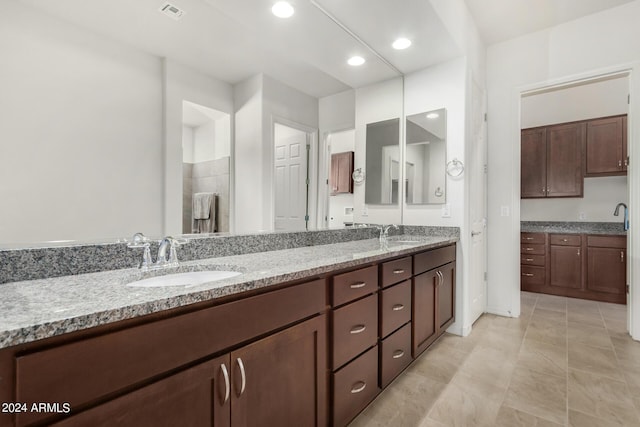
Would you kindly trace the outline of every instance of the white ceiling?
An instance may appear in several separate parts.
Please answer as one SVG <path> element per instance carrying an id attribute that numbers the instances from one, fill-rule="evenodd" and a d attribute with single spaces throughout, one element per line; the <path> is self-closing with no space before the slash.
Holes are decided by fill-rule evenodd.
<path id="1" fill-rule="evenodd" d="M 389 0 L 314 0 L 390 62 L 396 69 L 389 66 L 332 21 L 308 0 L 293 0 L 296 12 L 292 18 L 285 20 L 274 17 L 269 10 L 276 0 L 174 0 L 170 1 L 187 13 L 178 22 L 161 14 L 158 9 L 164 4 L 164 0 L 19 0 L 33 7 L 33 13 L 44 12 L 63 20 L 161 57 L 166 57 L 199 70 L 231 84 L 235 84 L 261 72 L 313 96 L 320 97 L 398 76 L 397 69 L 405 74 L 460 55 L 460 50 L 427 0 L 405 0 L 401 3 Z M 414 43 L 406 51 L 395 51 L 389 46 L 397 36 L 411 37 Z M 345 60 L 356 53 L 368 60 L 362 67 L 349 67 Z"/>
<path id="2" fill-rule="evenodd" d="M 489 45 L 550 27 L 630 2 L 635 0 L 465 0 L 481 35 L 485 43 Z"/>

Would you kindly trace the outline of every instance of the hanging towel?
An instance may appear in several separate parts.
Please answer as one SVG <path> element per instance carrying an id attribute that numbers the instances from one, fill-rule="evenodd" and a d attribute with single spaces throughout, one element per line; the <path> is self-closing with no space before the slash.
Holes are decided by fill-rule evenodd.
<path id="1" fill-rule="evenodd" d="M 193 216 L 192 233 L 212 233 L 217 231 L 217 221 L 216 208 L 217 194 L 213 193 L 195 193 L 193 197 Z"/>
<path id="2" fill-rule="evenodd" d="M 196 220 L 206 220 L 210 218 L 211 210 L 211 205 L 213 197 L 213 193 L 195 193 L 193 196 L 193 218 Z"/>

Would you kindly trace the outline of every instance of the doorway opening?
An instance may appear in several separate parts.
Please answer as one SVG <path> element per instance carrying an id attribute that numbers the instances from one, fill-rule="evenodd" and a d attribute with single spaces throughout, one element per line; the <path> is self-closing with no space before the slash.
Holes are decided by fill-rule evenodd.
<path id="1" fill-rule="evenodd" d="M 353 225 L 354 221 L 354 206 L 353 181 L 352 177 L 355 158 L 355 129 L 344 130 L 332 132 L 326 135 L 325 142 L 327 149 L 327 159 L 325 163 L 328 167 L 326 173 L 326 198 L 324 216 L 324 227 L 333 228 L 340 228 Z"/>
<path id="2" fill-rule="evenodd" d="M 230 114 L 187 101 L 183 101 L 182 136 L 183 167 L 182 230 L 183 234 L 200 233 L 230 232 L 230 201 L 231 119 Z"/>
<path id="3" fill-rule="evenodd" d="M 522 247 L 531 254 L 521 256 L 521 289 L 526 291 L 607 302 L 627 303 L 628 269 L 626 265 L 628 240 L 623 228 L 623 216 L 614 216 L 618 203 L 629 204 L 630 187 L 626 169 L 627 161 L 626 139 L 629 110 L 630 72 L 619 72 L 525 92 L 520 94 L 521 162 L 520 221 L 523 234 L 522 239 L 528 239 L 533 243 Z"/>

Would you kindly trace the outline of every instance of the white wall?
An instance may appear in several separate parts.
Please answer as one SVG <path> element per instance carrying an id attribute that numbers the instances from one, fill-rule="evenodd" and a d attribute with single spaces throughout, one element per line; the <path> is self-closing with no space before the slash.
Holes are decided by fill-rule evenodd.
<path id="1" fill-rule="evenodd" d="M 186 163 L 195 163 L 194 154 L 194 128 L 190 126 L 183 125 L 182 132 L 182 139 L 183 161 Z"/>
<path id="2" fill-rule="evenodd" d="M 355 106 L 355 130 L 356 134 L 354 168 L 361 168 L 365 173 L 365 180 L 364 185 L 354 186 L 354 218 L 355 222 L 386 224 L 396 223 L 397 224 L 402 222 L 400 205 L 385 206 L 381 205 L 365 205 L 366 167 L 365 163 L 366 157 L 366 123 L 373 123 L 396 118 L 401 118 L 403 113 L 402 78 L 395 78 L 376 84 L 356 89 Z M 402 133 L 400 131 L 399 140 L 401 140 Z"/>
<path id="3" fill-rule="evenodd" d="M 21 243 L 68 239 L 89 240 L 129 236 L 138 231 L 157 235 L 162 229 L 162 163 L 162 68 L 158 58 L 46 15 L 19 2 L 3 2 L 3 12 L 0 16 L 0 51 L 3 55 L 0 70 L 0 198 L 4 207 L 0 210 L 0 241 L 4 243 Z"/>
<path id="4" fill-rule="evenodd" d="M 487 66 L 489 134 L 489 197 L 488 201 L 489 217 L 488 231 L 489 235 L 489 311 L 509 315 L 519 315 L 519 265 L 520 171 L 519 122 L 520 92 L 550 84 L 574 80 L 612 70 L 625 69 L 627 65 L 640 60 L 640 28 L 637 24 L 637 18 L 640 14 L 640 0 L 542 31 L 491 46 L 487 49 Z M 632 158 L 638 127 L 639 120 L 631 123 L 630 148 Z M 640 99 L 640 88 L 634 70 L 631 99 Z M 629 181 L 638 181 L 637 171 L 630 170 Z M 509 210 L 510 216 L 501 216 L 501 206 Z M 637 239 L 631 234 L 632 248 L 638 246 Z"/>
<path id="5" fill-rule="evenodd" d="M 229 114 L 233 114 L 234 106 L 233 87 L 228 84 L 195 70 L 173 61 L 164 60 L 164 112 L 165 116 L 164 133 L 164 187 L 165 191 L 164 202 L 164 234 L 180 234 L 182 230 L 182 167 L 183 157 L 181 137 L 182 133 L 183 101 L 187 101 Z M 230 196 L 231 226 L 233 231 L 234 193 L 234 185 L 232 179 Z M 161 177 L 157 182 L 163 182 Z"/>

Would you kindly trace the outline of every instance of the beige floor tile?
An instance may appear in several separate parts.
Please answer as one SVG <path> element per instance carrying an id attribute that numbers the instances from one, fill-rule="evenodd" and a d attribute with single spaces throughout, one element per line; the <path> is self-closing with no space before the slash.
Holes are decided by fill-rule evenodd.
<path id="1" fill-rule="evenodd" d="M 590 416 L 577 411 L 569 410 L 569 427 L 619 427 L 624 425 L 614 420 L 605 420 Z"/>
<path id="2" fill-rule="evenodd" d="M 605 318 L 604 320 L 606 329 L 607 329 L 611 337 L 615 337 L 624 338 L 629 336 L 626 320 L 623 321 L 619 320 L 613 320 Z"/>
<path id="3" fill-rule="evenodd" d="M 613 317 L 621 319 L 626 321 L 627 311 L 627 305 L 625 304 L 608 303 L 604 302 L 598 302 L 599 308 L 602 313 L 604 317 Z"/>
<path id="4" fill-rule="evenodd" d="M 477 347 L 470 356 L 460 368 L 460 372 L 465 374 L 471 381 L 475 381 L 505 390 L 507 389 L 514 368 L 516 363 L 516 357 L 497 348 L 481 347 Z"/>
<path id="5" fill-rule="evenodd" d="M 500 406 L 500 400 L 491 399 L 476 392 L 473 388 L 469 388 L 466 383 L 460 383 L 453 382 L 447 386 L 442 396 L 436 403 L 429 414 L 428 418 L 436 421 L 450 427 L 488 427 L 494 425 L 498 410 Z"/>
<path id="6" fill-rule="evenodd" d="M 483 335 L 481 330 L 481 334 L 475 334 L 473 333 L 467 337 L 462 337 L 455 335 L 447 333 L 440 337 L 436 343 L 432 347 L 439 348 L 440 346 L 452 348 L 460 352 L 469 354 L 475 347 L 481 339 L 479 338 Z"/>
<path id="7" fill-rule="evenodd" d="M 518 356 L 518 366 L 523 367 L 535 372 L 563 377 L 567 375 L 567 350 L 566 346 L 560 346 L 535 340 L 525 339 Z"/>
<path id="8" fill-rule="evenodd" d="M 519 351 L 525 331 L 517 330 L 510 330 L 506 329 L 492 328 L 485 333 L 481 342 L 475 347 L 488 348 L 498 348 L 506 354 L 513 356 L 517 355 Z"/>
<path id="9" fill-rule="evenodd" d="M 585 324 L 587 325 L 604 328 L 604 321 L 600 313 L 584 312 L 580 312 L 568 311 L 568 320 L 569 322 Z"/>
<path id="10" fill-rule="evenodd" d="M 569 408 L 598 418 L 617 421 L 624 425 L 636 425 L 640 424 L 638 417 L 627 387 L 626 383 L 590 373 L 570 369 L 568 380 L 568 402 Z"/>
<path id="11" fill-rule="evenodd" d="M 538 305 L 533 312 L 531 320 L 536 320 L 540 319 L 550 321 L 563 326 L 566 324 L 567 319 L 567 315 L 566 311 L 558 311 L 542 308 L 541 309 Z"/>
<path id="12" fill-rule="evenodd" d="M 535 416 L 503 405 L 500 409 L 495 424 L 496 427 L 560 427 L 564 425 L 552 422 Z"/>
<path id="13" fill-rule="evenodd" d="M 561 346 L 566 346 L 567 342 L 567 332 L 566 327 L 563 327 L 553 322 L 542 319 L 536 319 L 531 321 L 526 331 L 525 339 L 535 340 Z"/>
<path id="14" fill-rule="evenodd" d="M 567 416 L 566 411 L 566 395 L 567 379 L 550 375 L 540 374 L 517 365 L 514 371 L 511 382 L 504 401 L 504 405 L 557 423 L 564 424 Z"/>
<path id="15" fill-rule="evenodd" d="M 606 329 L 592 326 L 581 323 L 568 322 L 568 341 L 570 346 L 575 343 L 611 349 L 613 348 L 612 342 Z"/>
<path id="16" fill-rule="evenodd" d="M 599 302 L 595 301 L 578 299 L 574 298 L 567 298 L 567 307 L 568 311 L 581 312 L 590 312 L 595 311 L 599 312 Z"/>
<path id="17" fill-rule="evenodd" d="M 607 349 L 587 346 L 576 343 L 569 346 L 569 354 L 568 365 L 570 369 L 575 369 L 600 375 L 619 380 L 624 382 L 624 378 L 617 362 L 613 349 Z"/>
<path id="18" fill-rule="evenodd" d="M 445 384 L 449 383 L 460 367 L 468 356 L 468 353 L 463 353 L 453 348 L 448 348 L 445 346 L 438 346 L 432 349 L 429 349 L 418 358 L 408 370 L 422 376 Z"/>
<path id="19" fill-rule="evenodd" d="M 567 298 L 552 295 L 540 294 L 536 303 L 536 309 L 540 308 L 541 309 L 551 310 L 563 312 L 566 312 L 567 308 Z"/>
<path id="20" fill-rule="evenodd" d="M 505 317 L 499 316 L 493 319 L 489 327 L 491 329 L 496 329 L 496 328 L 512 330 L 518 330 L 524 332 L 528 326 L 530 322 L 531 318 L 521 316 L 517 318 L 509 317 Z"/>

